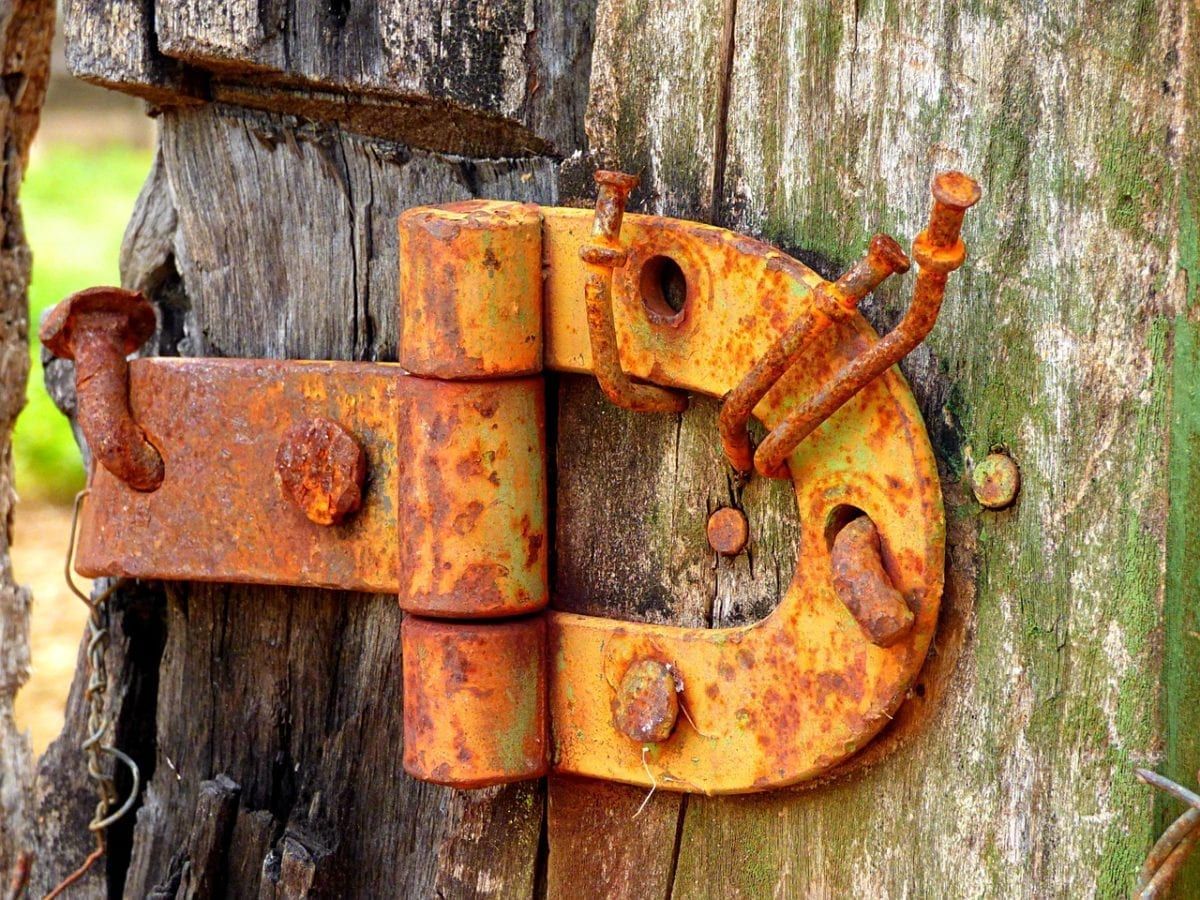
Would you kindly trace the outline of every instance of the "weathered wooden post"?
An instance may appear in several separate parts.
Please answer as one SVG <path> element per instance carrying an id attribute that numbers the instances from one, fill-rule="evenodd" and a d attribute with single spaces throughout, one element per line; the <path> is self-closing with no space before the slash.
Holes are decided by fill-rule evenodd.
<path id="1" fill-rule="evenodd" d="M 930 430 L 947 511 L 946 592 L 932 652 L 895 720 L 852 772 L 798 789 L 754 797 L 706 797 L 558 777 L 468 794 L 416 783 L 402 774 L 400 612 L 393 596 L 182 582 L 118 591 L 110 664 L 115 735 L 149 779 L 135 819 L 113 829 L 104 875 L 111 891 L 154 893 L 563 896 L 592 888 L 615 896 L 928 896 L 1125 895 L 1148 848 L 1179 808 L 1134 780 L 1140 764 L 1193 784 L 1200 753 L 1195 541 L 1197 352 L 1194 341 L 1196 12 L 1185 3 L 1114 11 L 753 5 L 707 0 L 651 8 L 625 3 L 456 5 L 236 5 L 219 11 L 188 0 L 119 3 L 74 0 L 65 7 L 71 64 L 80 76 L 146 97 L 160 117 L 161 150 L 126 238 L 123 280 L 159 304 L 158 354 L 386 361 L 397 359 L 397 216 L 408 206 L 476 197 L 589 204 L 595 162 L 641 174 L 630 208 L 701 220 L 765 238 L 831 277 L 861 257 L 876 230 L 913 238 L 925 223 L 931 175 L 946 168 L 977 173 L 986 193 L 964 232 L 972 258 L 948 290 L 940 325 L 904 367 Z M 787 485 L 735 478 L 721 452 L 717 400 L 694 400 L 686 412 L 647 416 L 613 407 L 589 376 L 552 376 L 553 605 L 560 610 L 695 627 L 740 625 L 764 617 L 785 594 L 801 535 Z M 78 758 L 80 696 L 72 721 L 40 767 L 37 889 L 52 886 L 87 853 L 90 804 Z M 971 490 L 976 467 L 994 449 L 1018 461 L 1022 486 L 1014 504 L 980 503 Z M 704 535 L 710 512 L 732 505 L 747 513 L 748 551 L 718 559 Z M 898 319 L 908 288 L 881 287 L 863 307 L 882 332 Z"/>

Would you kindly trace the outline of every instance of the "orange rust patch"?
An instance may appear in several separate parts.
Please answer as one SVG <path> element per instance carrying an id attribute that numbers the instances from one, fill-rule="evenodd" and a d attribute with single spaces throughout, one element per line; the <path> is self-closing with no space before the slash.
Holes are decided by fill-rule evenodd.
<path id="1" fill-rule="evenodd" d="M 462 788 L 472 788 L 538 777 L 547 770 L 545 651 L 545 622 L 539 618 L 501 623 L 448 623 L 406 615 L 402 625 L 404 700 L 404 769 L 414 777 Z"/>

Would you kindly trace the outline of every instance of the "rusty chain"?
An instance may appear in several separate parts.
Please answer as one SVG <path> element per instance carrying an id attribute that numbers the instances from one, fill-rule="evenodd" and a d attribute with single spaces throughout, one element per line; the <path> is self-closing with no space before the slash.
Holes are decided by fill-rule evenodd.
<path id="1" fill-rule="evenodd" d="M 96 847 L 80 867 L 46 895 L 46 900 L 56 897 L 72 884 L 79 880 L 105 852 L 105 830 L 126 815 L 133 806 L 140 791 L 140 770 L 135 761 L 121 750 L 104 742 L 110 725 L 105 706 L 108 685 L 105 654 L 109 644 L 109 599 L 124 582 L 120 578 L 91 598 L 75 583 L 73 569 L 79 516 L 83 501 L 89 491 L 85 489 L 76 494 L 65 567 L 65 576 L 68 587 L 89 609 L 87 647 L 88 677 L 85 693 L 88 709 L 86 738 L 80 746 L 86 757 L 86 768 L 89 779 L 95 783 L 99 799 L 88 827 L 95 837 Z M 105 755 L 125 765 L 129 769 L 133 782 L 128 796 L 117 810 L 109 812 L 119 798 L 113 775 L 102 763 Z"/>

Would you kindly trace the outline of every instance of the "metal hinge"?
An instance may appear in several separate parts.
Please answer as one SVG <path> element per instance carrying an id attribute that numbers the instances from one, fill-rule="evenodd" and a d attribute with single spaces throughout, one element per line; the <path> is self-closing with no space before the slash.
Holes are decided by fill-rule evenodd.
<path id="1" fill-rule="evenodd" d="M 55 354 L 76 359 L 79 420 L 95 459 L 77 559 L 81 574 L 296 585 L 397 593 L 403 610 L 405 768 L 419 778 L 467 788 L 536 777 L 549 770 L 685 791 L 728 793 L 762 790 L 809 780 L 856 753 L 887 723 L 916 679 L 934 634 L 943 584 L 944 522 L 936 465 L 916 402 L 893 365 L 933 328 L 949 273 L 966 258 L 959 232 L 964 213 L 980 196 L 975 182 L 956 172 L 937 176 L 930 222 L 912 247 L 919 268 L 912 305 L 897 328 L 880 340 L 855 308 L 888 275 L 907 271 L 909 259 L 893 239 L 877 235 L 863 260 L 832 284 L 766 244 L 708 225 L 623 212 L 634 178 L 601 172 L 595 213 L 485 200 L 414 209 L 400 216 L 400 364 L 210 359 L 125 359 L 153 330 L 154 310 L 140 295 L 102 287 L 67 298 L 43 324 L 43 341 Z M 801 531 L 795 574 L 780 606 L 763 621 L 740 628 L 692 629 L 623 622 L 549 610 L 544 371 L 593 373 L 613 403 L 646 412 L 681 413 L 690 391 L 725 398 L 718 424 L 728 460 L 739 476 L 791 477 Z M 750 536 L 740 510 L 720 510 L 707 525 L 714 551 L 739 554 Z M 755 450 L 746 427 L 752 414 L 770 430 Z"/>

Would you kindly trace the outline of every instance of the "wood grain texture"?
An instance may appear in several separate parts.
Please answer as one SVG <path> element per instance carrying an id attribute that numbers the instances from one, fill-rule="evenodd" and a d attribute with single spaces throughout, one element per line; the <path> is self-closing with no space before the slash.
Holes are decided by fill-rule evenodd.
<path id="1" fill-rule="evenodd" d="M 64 0 L 62 13 L 67 65 L 72 74 L 97 84 L 128 92 L 152 101 L 168 101 L 173 103 L 196 102 L 202 96 L 203 80 L 191 76 L 179 62 L 162 56 L 155 48 L 153 5 L 147 0 L 115 0 L 111 2 L 88 0 Z"/>
<path id="2" fill-rule="evenodd" d="M 116 892 L 177 896 L 209 884 L 224 895 L 525 896 L 533 891 L 545 792 L 538 784 L 466 794 L 413 782 L 401 770 L 400 612 L 393 597 L 173 585 L 141 591 L 145 624 L 137 642 L 116 642 L 108 660 L 114 682 L 139 687 L 114 690 L 110 703 L 119 745 L 138 756 L 148 782 L 135 825 L 129 821 L 102 873 Z M 484 195 L 553 202 L 553 164 L 544 159 L 478 161 L 451 159 L 273 115 L 211 105 L 163 114 L 159 157 L 144 188 L 121 253 L 125 285 L 145 291 L 160 307 L 160 332 L 145 352 L 161 354 L 395 359 L 396 217 L 407 205 Z M 68 708 L 69 730 L 43 761 L 38 810 L 46 821 L 38 840 L 47 848 L 84 840 L 91 793 L 73 756 L 83 709 L 77 685 Z M 43 891 L 80 857 L 72 847 L 35 871 L 34 887 Z M 212 782 L 235 782 L 237 793 L 218 806 L 222 827 L 198 832 L 195 824 L 213 811 Z M 72 409 L 69 366 L 55 363 L 48 374 L 64 408 Z M 113 599 L 120 627 L 137 619 L 134 601 L 122 590 Z"/>
<path id="3" fill-rule="evenodd" d="M 546 866 L 546 896 L 552 898 L 588 895 L 627 898 L 669 898 L 675 874 L 675 854 L 681 808 L 689 801 L 682 794 L 653 793 L 631 786 L 552 776 L 548 782 L 547 832 L 551 839 Z"/>
<path id="4" fill-rule="evenodd" d="M 14 580 L 9 552 L 16 500 L 10 444 L 13 426 L 23 405 L 29 364 L 27 290 L 30 272 L 30 254 L 23 229 L 18 193 L 49 77 L 49 53 L 54 21 L 54 4 L 43 0 L 21 0 L 0 4 L 0 69 L 4 90 L 0 94 L 0 133 L 3 139 L 3 154 L 0 160 L 0 304 L 0 884 L 6 892 L 33 855 L 32 754 L 26 733 L 18 729 L 13 714 L 14 697 L 29 675 L 29 616 L 31 595 Z"/>
<path id="5" fill-rule="evenodd" d="M 745 491 L 736 484 L 715 437 L 716 400 L 696 396 L 683 416 L 637 414 L 615 407 L 604 398 L 593 378 L 572 376 L 561 378 L 557 426 L 555 607 L 585 614 L 708 628 L 716 621 L 752 622 L 762 618 L 777 605 L 790 582 L 799 537 L 792 486 L 781 481 L 755 480 Z M 730 505 L 746 508 L 753 540 L 748 552 L 733 559 L 718 558 L 708 545 L 705 530 L 709 513 Z"/>
<path id="6" fill-rule="evenodd" d="M 168 591 L 166 637 L 158 696 L 157 759 L 133 838 L 127 891 L 135 895 L 171 879 L 192 826 L 178 810 L 195 808 L 199 783 L 223 773 L 240 785 L 238 816 L 224 849 L 230 858 L 224 889 L 234 895 L 267 892 L 488 896 L 531 892 L 544 802 L 537 784 L 469 794 L 415 783 L 401 773 L 399 610 L 393 597 L 176 585 Z M 395 359 L 396 215 L 416 203 L 486 194 L 538 201 L 553 200 L 552 167 L 544 160 L 479 163 L 451 160 L 254 113 L 214 106 L 164 114 L 162 126 L 163 185 L 175 207 L 173 262 L 187 298 L 186 352 L 217 355 Z M 152 271 L 154 254 L 128 251 L 125 257 Z"/>
<path id="7" fill-rule="evenodd" d="M 396 218 L 404 208 L 426 202 L 447 202 L 479 196 L 553 200 L 553 165 L 550 160 L 491 161 L 451 160 L 392 144 L 362 140 L 328 128 L 218 105 L 201 111 L 170 113 L 163 118 L 162 148 L 179 221 L 174 257 L 200 326 L 194 353 L 219 356 L 270 356 L 305 359 L 394 360 L 396 355 L 398 258 Z M 216 173 L 221 173 L 221 190 L 214 192 Z M 344 304 L 339 315 L 330 310 L 334 302 Z"/>
<path id="8" fill-rule="evenodd" d="M 695 2 L 663 4 L 651 2 L 600 3 L 596 12 L 596 30 L 586 127 L 591 149 L 601 163 L 640 175 L 643 183 L 631 200 L 631 207 L 705 221 L 710 213 L 714 175 L 714 146 L 720 129 L 718 99 L 720 92 L 723 20 L 728 0 L 702 0 Z M 659 127 L 665 118 L 672 122 L 671 128 Z"/>
<path id="9" fill-rule="evenodd" d="M 676 896 L 917 896 L 1122 895 L 1161 822 L 1163 804 L 1132 778 L 1134 764 L 1161 764 L 1189 784 L 1195 775 L 1197 722 L 1185 711 L 1196 599 L 1168 574 L 1168 423 L 1195 387 L 1172 356 L 1191 309 L 1179 263 L 1196 257 L 1187 226 L 1187 166 L 1197 111 L 1194 90 L 1184 91 L 1196 62 L 1194 9 L 1178 2 L 1089 12 L 1057 9 L 1051 19 L 1015 6 L 738 4 L 726 147 L 699 147 L 700 156 L 727 158 L 720 223 L 764 236 L 829 273 L 849 264 L 877 229 L 911 239 L 928 213 L 928 181 L 935 168 L 961 168 L 980 177 L 986 194 L 965 232 L 972 258 L 952 283 L 942 320 L 927 345 L 904 366 L 921 401 L 947 478 L 960 480 L 993 444 L 1008 447 L 1022 465 L 1025 487 L 1015 510 L 985 514 L 972 501 L 950 502 L 949 516 L 978 534 L 978 593 L 965 648 L 936 719 L 905 748 L 869 770 L 808 793 L 752 799 L 694 799 L 687 807 L 674 890 Z M 675 76 L 627 65 L 617 86 L 593 95 L 594 150 L 635 166 L 643 161 L 621 153 L 633 142 L 652 148 L 646 171 L 666 169 L 665 147 L 694 142 L 694 117 L 677 115 L 713 97 L 705 85 L 661 105 L 653 92 Z M 710 46 L 711 30 L 663 39 L 653 21 L 623 41 L 662 42 L 661 57 Z M 879 291 L 867 312 L 883 328 L 896 321 L 909 295 L 904 283 Z M 649 463 L 639 472 L 646 483 L 694 466 L 691 455 Z M 597 22 L 632 22 L 637 3 L 603 4 Z M 689 192 L 702 197 L 708 178 L 693 177 Z M 1194 470 L 1176 468 L 1176 481 L 1193 484 Z M 1196 430 L 1186 423 L 1175 432 L 1185 442 Z"/>
<path id="10" fill-rule="evenodd" d="M 231 3 L 188 0 L 70 0 L 67 6 L 68 65 L 78 76 L 167 105 L 219 101 L 336 122 L 354 131 L 418 147 L 477 156 L 501 156 L 569 153 L 582 142 L 583 83 L 590 63 L 590 31 L 595 0 L 513 0 L 371 3 L 246 0 Z"/>

